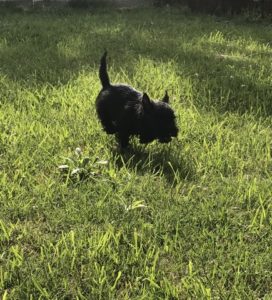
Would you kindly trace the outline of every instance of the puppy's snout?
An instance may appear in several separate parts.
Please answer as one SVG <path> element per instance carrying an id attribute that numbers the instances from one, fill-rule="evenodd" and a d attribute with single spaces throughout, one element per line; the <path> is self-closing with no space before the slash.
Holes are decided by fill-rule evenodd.
<path id="1" fill-rule="evenodd" d="M 169 143 L 171 141 L 171 137 L 162 137 L 164 138 L 160 138 L 159 141 L 161 143 Z"/>
<path id="2" fill-rule="evenodd" d="M 172 138 L 173 137 L 177 137 L 178 133 L 178 128 L 173 128 L 172 132 L 171 133 Z"/>

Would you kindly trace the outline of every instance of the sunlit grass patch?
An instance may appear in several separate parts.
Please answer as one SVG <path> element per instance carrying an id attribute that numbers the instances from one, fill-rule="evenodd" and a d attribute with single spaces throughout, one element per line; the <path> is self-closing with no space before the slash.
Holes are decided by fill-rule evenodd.
<path id="1" fill-rule="evenodd" d="M 87 12 L 69 10 L 1 13 L 0 32 L 0 298 L 7 299 L 204 299 L 270 299 L 272 275 L 271 254 L 272 240 L 271 171 L 271 100 L 272 94 L 271 25 L 250 23 L 240 18 L 230 20 L 200 15 L 196 16 L 171 8 L 167 9 L 117 11 L 104 9 Z M 114 137 L 105 135 L 95 114 L 95 98 L 100 89 L 98 74 L 99 59 L 105 48 L 109 51 L 109 73 L 112 82 L 125 82 L 159 100 L 168 89 L 171 104 L 175 110 L 180 131 L 178 138 L 165 146 L 155 142 L 143 147 L 133 138 L 131 149 L 124 153 L 118 151 Z"/>

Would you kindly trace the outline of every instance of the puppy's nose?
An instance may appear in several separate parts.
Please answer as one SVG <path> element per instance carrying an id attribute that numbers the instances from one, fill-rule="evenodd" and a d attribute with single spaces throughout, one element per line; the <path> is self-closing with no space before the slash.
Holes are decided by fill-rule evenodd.
<path id="1" fill-rule="evenodd" d="M 172 133 L 171 136 L 176 137 L 177 137 L 178 133 L 178 128 L 175 128 Z"/>
<path id="2" fill-rule="evenodd" d="M 163 138 L 159 139 L 159 142 L 162 143 L 169 143 L 171 141 L 171 137 L 166 137 L 168 138 Z"/>

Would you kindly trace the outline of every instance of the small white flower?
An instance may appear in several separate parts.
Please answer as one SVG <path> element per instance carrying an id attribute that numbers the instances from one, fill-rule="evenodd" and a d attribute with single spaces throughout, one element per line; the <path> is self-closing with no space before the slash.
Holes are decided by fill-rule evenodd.
<path id="1" fill-rule="evenodd" d="M 67 165 L 62 165 L 58 166 L 58 168 L 59 170 L 64 172 L 65 171 L 69 170 L 69 166 Z"/>
<path id="2" fill-rule="evenodd" d="M 72 176 L 80 173 L 81 171 L 81 169 L 80 168 L 76 168 L 72 170 L 71 175 Z"/>
<path id="3" fill-rule="evenodd" d="M 108 160 L 99 160 L 101 161 L 97 161 L 96 163 L 102 165 L 108 165 L 109 161 L 108 163 Z"/>
<path id="4" fill-rule="evenodd" d="M 75 150 L 75 154 L 79 156 L 82 154 L 82 149 L 79 147 L 78 146 Z"/>

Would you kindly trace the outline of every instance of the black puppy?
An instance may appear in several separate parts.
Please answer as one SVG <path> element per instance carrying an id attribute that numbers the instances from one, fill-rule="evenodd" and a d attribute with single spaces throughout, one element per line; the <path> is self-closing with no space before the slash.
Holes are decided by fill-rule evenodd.
<path id="1" fill-rule="evenodd" d="M 106 60 L 107 52 L 105 52 L 101 59 L 99 72 L 99 76 L 102 84 L 102 88 L 96 100 L 96 110 L 103 127 L 107 134 L 115 134 L 121 147 L 124 148 L 128 146 L 130 136 L 134 135 L 139 136 L 141 143 L 149 143 L 157 139 L 162 143 L 166 143 L 170 142 L 172 137 L 176 137 L 178 133 L 178 129 L 176 125 L 174 112 L 169 105 L 169 99 L 167 91 L 162 101 L 152 101 L 145 92 L 143 94 L 127 85 L 119 84 L 114 85 L 110 84 L 109 75 L 108 77 Z"/>

